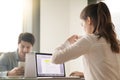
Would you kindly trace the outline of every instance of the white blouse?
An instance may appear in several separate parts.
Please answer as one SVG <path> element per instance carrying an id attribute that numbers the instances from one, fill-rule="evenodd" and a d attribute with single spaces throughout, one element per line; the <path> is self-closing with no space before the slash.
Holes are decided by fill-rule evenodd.
<path id="1" fill-rule="evenodd" d="M 58 49 L 57 47 L 53 53 L 52 60 L 52 62 L 58 64 L 66 62 L 66 61 L 74 59 L 80 57 L 82 55 L 83 55 L 83 59 L 82 62 L 83 60 L 84 72 L 85 80 L 120 80 L 120 54 L 117 54 L 111 51 L 110 44 L 108 44 L 104 38 L 100 38 L 99 40 L 96 38 L 98 37 L 92 34 L 89 35 L 85 35 L 76 42 L 74 44 L 70 45 L 71 44 L 67 41 L 63 44 L 58 47 Z"/>

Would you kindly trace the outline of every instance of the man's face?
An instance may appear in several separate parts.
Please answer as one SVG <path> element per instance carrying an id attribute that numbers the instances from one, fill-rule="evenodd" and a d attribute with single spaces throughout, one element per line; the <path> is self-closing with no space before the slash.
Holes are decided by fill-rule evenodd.
<path id="1" fill-rule="evenodd" d="M 24 62 L 25 58 L 25 55 L 30 52 L 32 51 L 32 47 L 33 47 L 31 43 L 25 41 L 21 41 L 18 45 L 18 53 L 21 61 L 22 59 Z"/>

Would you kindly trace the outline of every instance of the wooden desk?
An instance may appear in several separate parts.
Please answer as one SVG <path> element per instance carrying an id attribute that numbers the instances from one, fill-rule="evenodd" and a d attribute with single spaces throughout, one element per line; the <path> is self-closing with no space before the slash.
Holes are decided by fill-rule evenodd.
<path id="1" fill-rule="evenodd" d="M 71 77 L 67 77 L 55 78 L 50 77 L 46 78 L 48 77 L 44 78 L 30 78 L 18 77 L 1 77 L 0 80 L 85 80 L 83 79 L 77 78 L 73 77 L 75 78 Z"/>

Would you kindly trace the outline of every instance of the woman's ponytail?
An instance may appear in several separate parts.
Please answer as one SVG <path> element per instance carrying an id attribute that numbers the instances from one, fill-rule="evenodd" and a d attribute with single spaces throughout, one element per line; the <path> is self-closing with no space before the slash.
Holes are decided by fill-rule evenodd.
<path id="1" fill-rule="evenodd" d="M 99 38 L 102 37 L 104 37 L 105 38 L 107 42 L 111 44 L 111 50 L 114 52 L 118 53 L 119 51 L 119 46 L 117 41 L 115 31 L 114 33 L 114 28 L 115 28 L 111 20 L 111 16 L 108 8 L 105 3 L 101 2 L 99 4 L 98 2 L 98 7 L 97 11 L 98 19 L 97 29 L 99 33 L 97 34 L 99 34 Z"/>

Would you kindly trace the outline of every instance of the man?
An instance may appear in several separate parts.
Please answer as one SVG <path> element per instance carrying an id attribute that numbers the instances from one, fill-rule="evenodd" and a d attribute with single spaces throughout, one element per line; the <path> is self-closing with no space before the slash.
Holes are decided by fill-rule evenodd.
<path id="1" fill-rule="evenodd" d="M 18 42 L 18 47 L 17 51 L 13 52 L 11 52 L 5 53 L 0 56 L 0 70 L 1 68 L 0 76 L 19 76 L 24 74 L 24 68 L 22 67 L 18 67 L 18 62 L 20 61 L 24 62 L 25 60 L 25 56 L 26 54 L 31 52 L 34 44 L 35 43 L 35 39 L 33 35 L 34 34 L 29 33 L 25 32 L 27 33 L 22 33 L 19 35 Z"/>

